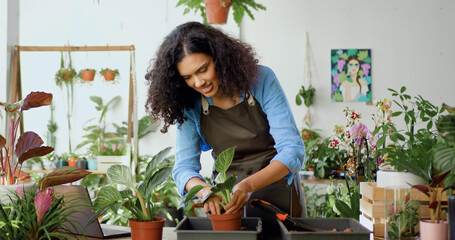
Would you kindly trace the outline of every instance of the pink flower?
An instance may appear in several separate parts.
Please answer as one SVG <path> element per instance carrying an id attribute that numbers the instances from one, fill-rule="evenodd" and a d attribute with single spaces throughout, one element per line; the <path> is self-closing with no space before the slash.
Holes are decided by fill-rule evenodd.
<path id="1" fill-rule="evenodd" d="M 114 144 L 111 145 L 112 152 L 115 152 L 116 148 L 116 145 Z"/>
<path id="2" fill-rule="evenodd" d="M 17 196 L 20 197 L 18 198 L 22 200 L 23 198 L 23 188 L 21 187 L 17 187 L 16 190 Z"/>
<path id="3" fill-rule="evenodd" d="M 119 143 L 117 147 L 121 153 L 123 149 L 123 145 L 121 143 L 120 144 Z"/>
<path id="4" fill-rule="evenodd" d="M 106 146 L 102 145 L 100 148 L 101 152 L 105 152 L 106 150 Z"/>
<path id="5" fill-rule="evenodd" d="M 330 143 L 329 142 L 329 147 L 332 148 L 337 148 L 339 146 L 340 142 L 336 139 L 332 139 Z"/>
<path id="6" fill-rule="evenodd" d="M 48 188 L 38 193 L 34 200 L 35 207 L 37 215 L 37 222 L 38 226 L 39 226 L 42 219 L 50 207 L 54 198 L 53 194 L 55 190 Z"/>
<path id="7" fill-rule="evenodd" d="M 349 129 L 350 134 L 352 138 L 358 138 L 365 137 L 368 135 L 369 131 L 368 127 L 364 124 L 361 122 L 357 122 L 356 124 Z"/>

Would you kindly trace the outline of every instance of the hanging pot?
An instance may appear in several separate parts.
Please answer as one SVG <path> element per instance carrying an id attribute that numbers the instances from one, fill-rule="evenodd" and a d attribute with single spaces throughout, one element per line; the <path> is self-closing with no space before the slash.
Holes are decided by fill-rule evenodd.
<path id="1" fill-rule="evenodd" d="M 225 24 L 227 21 L 229 9 L 231 5 L 231 0 L 204 0 L 204 2 L 206 6 L 206 12 L 207 22 L 210 24 Z"/>
<path id="2" fill-rule="evenodd" d="M 226 214 L 209 214 L 209 217 L 212 223 L 212 226 L 213 230 L 218 231 L 239 231 L 241 227 L 241 219 L 243 215 L 243 211 L 239 211 L 234 213 Z"/>
<path id="3" fill-rule="evenodd" d="M 420 223 L 420 239 L 423 240 L 447 240 L 448 238 L 448 222 L 446 221 L 441 221 L 438 223 L 433 223 L 432 224 L 430 220 L 421 220 Z"/>
<path id="4" fill-rule="evenodd" d="M 162 238 L 162 233 L 165 222 L 165 218 L 158 217 L 154 217 L 154 219 L 153 220 L 145 221 L 137 221 L 137 219 L 129 219 L 129 223 L 131 228 L 131 239 L 138 240 L 161 240 Z"/>
<path id="5" fill-rule="evenodd" d="M 104 71 L 104 77 L 106 81 L 113 81 L 116 75 L 117 74 L 113 71 L 108 70 Z"/>
<path id="6" fill-rule="evenodd" d="M 83 81 L 88 82 L 90 82 L 94 80 L 95 73 L 94 71 L 86 70 L 82 70 L 81 73 Z"/>
<path id="7" fill-rule="evenodd" d="M 67 82 L 71 81 L 73 78 L 73 72 L 71 71 L 64 71 L 63 74 L 63 80 Z"/>

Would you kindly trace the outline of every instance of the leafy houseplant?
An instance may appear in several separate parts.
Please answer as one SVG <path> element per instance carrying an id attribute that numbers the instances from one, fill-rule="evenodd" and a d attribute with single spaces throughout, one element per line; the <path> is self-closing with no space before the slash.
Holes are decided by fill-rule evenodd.
<path id="1" fill-rule="evenodd" d="M 38 157 L 46 155 L 54 150 L 52 147 L 42 146 L 43 142 L 39 135 L 31 131 L 24 133 L 17 138 L 17 134 L 23 112 L 32 108 L 50 105 L 52 100 L 52 94 L 41 92 L 32 92 L 26 96 L 26 98 L 18 102 L 10 104 L 8 103 L 0 102 L 0 106 L 3 106 L 9 117 L 9 129 L 8 140 L 0 134 L 0 158 L 1 162 L 0 169 L 0 185 L 6 185 L 17 184 L 21 177 L 20 172 L 21 167 L 24 161 L 33 157 Z M 15 152 L 16 158 L 13 156 Z"/>
<path id="2" fill-rule="evenodd" d="M 96 71 L 95 69 L 91 69 L 88 68 L 80 70 L 78 74 L 78 78 L 82 80 L 84 82 L 91 82 L 95 79 L 94 78 Z"/>
<path id="3" fill-rule="evenodd" d="M 402 199 L 394 203 L 392 203 L 392 207 L 388 210 L 387 231 L 387 235 L 388 239 L 405 239 L 415 237 L 417 233 L 416 229 L 415 229 L 419 222 L 419 211 L 420 203 L 417 201 L 410 200 L 410 192 L 406 192 L 402 197 Z"/>
<path id="4" fill-rule="evenodd" d="M 241 23 L 245 14 L 246 13 L 250 18 L 254 20 L 254 17 L 252 13 L 251 8 L 257 11 L 260 10 L 266 10 L 266 7 L 264 5 L 257 3 L 253 0 L 180 0 L 175 7 L 181 6 L 185 6 L 184 15 L 193 10 L 196 13 L 200 12 L 201 16 L 203 19 L 204 24 L 219 23 L 226 23 L 226 17 L 224 22 L 211 22 L 209 18 L 211 14 L 206 9 L 205 5 L 217 5 L 218 3 L 219 7 L 218 10 L 232 6 L 234 19 L 239 27 Z"/>
<path id="5" fill-rule="evenodd" d="M 70 235 L 65 223 L 67 223 L 80 232 L 76 225 L 68 217 L 72 212 L 77 211 L 78 202 L 63 202 L 63 196 L 56 195 L 51 187 L 61 184 L 73 182 L 85 177 L 90 173 L 82 169 L 70 167 L 63 167 L 55 170 L 42 178 L 39 182 L 37 190 L 26 191 L 22 188 L 18 187 L 15 192 L 15 197 L 10 197 L 12 204 L 7 204 L 0 201 L 0 236 L 4 239 L 31 239 L 35 240 L 48 239 L 67 239 Z"/>
<path id="6" fill-rule="evenodd" d="M 296 103 L 298 106 L 302 105 L 302 99 L 305 106 L 309 107 L 312 103 L 312 100 L 315 94 L 315 88 L 314 88 L 310 85 L 307 90 L 303 85 L 296 96 Z"/>
<path id="7" fill-rule="evenodd" d="M 155 188 L 166 180 L 172 171 L 172 167 L 164 167 L 157 170 L 153 168 L 153 165 L 149 163 L 146 169 L 144 180 L 138 183 L 134 181 L 131 169 L 127 166 L 123 165 L 114 165 L 108 168 L 107 175 L 113 183 L 124 185 L 128 189 L 120 191 L 116 188 L 108 185 L 101 188 L 95 200 L 94 204 L 95 216 L 88 222 L 92 222 L 97 218 L 103 214 L 109 209 L 116 213 L 122 206 L 135 216 L 129 219 L 130 226 L 132 229 L 132 237 L 133 239 L 142 235 L 141 230 L 136 225 L 159 225 L 154 227 L 159 229 L 159 235 L 161 236 L 165 219 L 155 216 L 160 210 L 160 206 L 154 202 L 152 193 Z"/>
<path id="8" fill-rule="evenodd" d="M 118 69 L 113 69 L 105 68 L 100 70 L 100 75 L 102 75 L 104 77 L 105 81 L 112 81 L 116 80 L 119 75 L 119 73 Z"/>
<path id="9" fill-rule="evenodd" d="M 105 105 L 103 102 L 103 98 L 96 96 L 90 96 L 90 100 L 96 104 L 95 108 L 100 114 L 97 124 L 91 125 L 84 128 L 83 131 L 89 132 L 82 137 L 86 139 L 76 146 L 76 150 L 81 148 L 88 144 L 89 144 L 89 151 L 96 155 L 100 155 L 103 146 L 104 151 L 108 149 L 112 149 L 112 143 L 116 146 L 114 151 L 119 150 L 117 141 L 113 141 L 113 139 L 118 139 L 119 137 L 116 133 L 112 132 L 106 132 L 106 112 L 118 102 L 121 100 L 120 96 L 117 96 L 108 101 Z M 123 145 L 122 148 L 119 152 L 123 152 Z M 92 121 L 92 119 L 88 121 Z"/>
<path id="10" fill-rule="evenodd" d="M 218 194 L 222 197 L 223 201 L 218 203 L 224 208 L 226 203 L 227 205 L 231 199 L 231 195 L 233 187 L 236 183 L 236 176 L 234 175 L 227 177 L 226 173 L 231 163 L 234 156 L 235 151 L 235 147 L 231 147 L 223 151 L 217 158 L 215 162 L 215 169 L 218 173 L 217 177 L 214 180 L 211 185 L 205 186 L 201 185 L 197 185 L 191 188 L 181 203 L 182 205 L 190 200 L 202 189 L 207 187 L 211 187 L 211 194 Z M 213 219 L 218 217 L 214 214 L 208 214 L 211 219 L 214 230 L 239 230 L 242 213 L 241 211 L 239 212 L 231 213 L 229 215 L 236 216 L 233 221 L 233 226 L 229 226 L 220 229 L 218 224 Z M 223 215 L 228 215 L 228 214 L 220 214 Z M 226 222 L 228 220 L 222 220 Z M 231 218 L 230 216 L 227 217 Z"/>

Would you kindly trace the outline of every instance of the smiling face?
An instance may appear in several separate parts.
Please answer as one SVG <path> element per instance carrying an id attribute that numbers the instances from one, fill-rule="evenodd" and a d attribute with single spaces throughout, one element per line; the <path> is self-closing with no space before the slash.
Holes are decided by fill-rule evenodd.
<path id="1" fill-rule="evenodd" d="M 206 97 L 213 97 L 220 96 L 218 75 L 217 75 L 212 57 L 206 54 L 202 53 L 192 53 L 185 56 L 181 61 L 177 63 L 177 69 L 179 73 L 183 78 L 188 86 L 192 88 Z"/>

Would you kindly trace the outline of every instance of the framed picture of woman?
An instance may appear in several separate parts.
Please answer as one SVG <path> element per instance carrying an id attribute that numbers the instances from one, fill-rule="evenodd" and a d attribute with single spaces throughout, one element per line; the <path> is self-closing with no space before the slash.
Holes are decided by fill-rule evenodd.
<path id="1" fill-rule="evenodd" d="M 371 49 L 331 49 L 331 100 L 337 102 L 372 102 L 371 93 L 371 85 L 372 81 L 371 76 Z"/>

